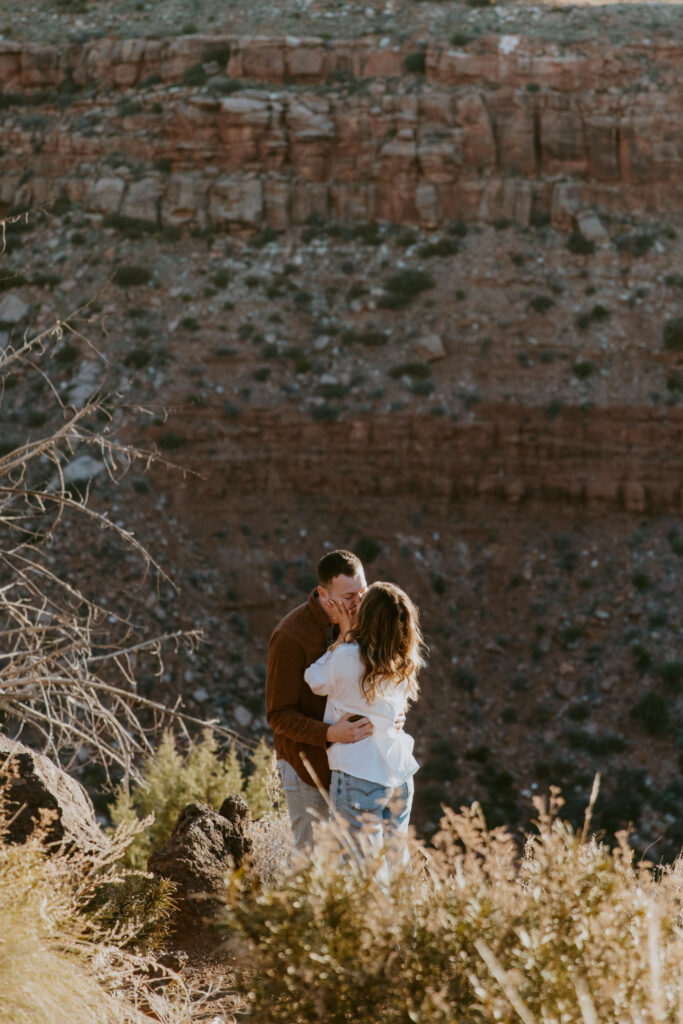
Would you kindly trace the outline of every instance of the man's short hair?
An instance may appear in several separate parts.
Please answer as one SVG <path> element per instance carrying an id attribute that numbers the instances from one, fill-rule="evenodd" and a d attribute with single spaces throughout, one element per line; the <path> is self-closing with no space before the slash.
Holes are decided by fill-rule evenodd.
<path id="1" fill-rule="evenodd" d="M 363 570 L 363 565 L 359 558 L 350 551 L 341 549 L 330 552 L 322 557 L 317 565 L 318 581 L 322 585 L 329 583 L 337 576 L 342 575 L 353 577 L 360 575 Z"/>

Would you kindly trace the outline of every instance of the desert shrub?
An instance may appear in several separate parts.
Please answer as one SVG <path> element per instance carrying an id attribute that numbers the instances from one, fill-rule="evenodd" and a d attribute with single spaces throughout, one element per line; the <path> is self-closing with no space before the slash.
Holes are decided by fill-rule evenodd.
<path id="1" fill-rule="evenodd" d="M 459 755 L 459 751 L 451 740 L 443 739 L 437 739 L 431 743 L 430 757 L 425 761 L 420 773 L 420 781 L 445 781 L 458 778 L 459 773 L 457 762 Z"/>
<path id="2" fill-rule="evenodd" d="M 185 85 L 192 87 L 203 86 L 206 82 L 207 76 L 201 63 L 199 63 L 192 66 L 185 71 L 183 75 L 183 81 Z"/>
<path id="3" fill-rule="evenodd" d="M 662 342 L 665 350 L 678 352 L 683 350 L 683 317 L 679 317 L 668 320 L 664 325 L 662 335 Z"/>
<path id="4" fill-rule="evenodd" d="M 578 730 L 568 730 L 566 735 L 569 746 L 574 749 L 584 750 L 597 756 L 603 756 L 615 753 L 622 753 L 627 747 L 627 743 L 622 737 L 612 733 L 597 736 Z"/>
<path id="5" fill-rule="evenodd" d="M 0 277 L 0 291 L 8 290 L 20 287 L 27 283 L 27 279 L 22 273 L 16 272 L 10 272 Z"/>
<path id="6" fill-rule="evenodd" d="M 657 667 L 657 673 L 663 682 L 677 689 L 683 681 L 683 661 L 673 660 L 659 664 Z"/>
<path id="7" fill-rule="evenodd" d="M 573 371 L 576 377 L 580 379 L 586 379 L 592 375 L 595 368 L 592 362 L 585 360 L 581 360 L 574 363 L 573 367 Z"/>
<path id="8" fill-rule="evenodd" d="M 661 736 L 665 734 L 669 725 L 669 713 L 667 703 L 662 696 L 653 691 L 651 691 L 640 699 L 630 710 L 629 714 L 634 719 L 652 736 Z"/>
<path id="9" fill-rule="evenodd" d="M 407 376 L 413 379 L 428 379 L 431 375 L 431 371 L 428 363 L 418 362 L 407 363 L 399 364 L 389 368 L 387 372 L 390 377 L 396 379 Z"/>
<path id="10" fill-rule="evenodd" d="M 403 62 L 403 68 L 406 73 L 417 74 L 424 74 L 426 71 L 426 52 L 421 50 L 407 54 Z"/>
<path id="11" fill-rule="evenodd" d="M 152 354 L 150 350 L 142 346 L 136 346 L 127 353 L 124 359 L 124 365 L 137 369 L 141 369 L 148 365 L 152 358 Z"/>
<path id="12" fill-rule="evenodd" d="M 413 845 L 413 868 L 381 884 L 382 862 L 367 856 L 362 862 L 339 856 L 343 836 L 328 833 L 309 862 L 278 884 L 243 893 L 226 911 L 226 929 L 243 964 L 259 963 L 238 982 L 255 1016 L 277 1024 L 294 1020 L 396 1024 L 413 1020 L 425 1024 L 525 1022 L 587 1021 L 675 1020 L 683 951 L 683 940 L 678 932 L 680 870 L 663 871 L 659 882 L 644 864 L 636 865 L 624 838 L 615 850 L 583 836 L 555 816 L 561 802 L 553 795 L 549 808 L 537 799 L 538 827 L 527 839 L 522 860 L 513 837 L 501 829 L 488 831 L 478 805 L 458 815 L 448 810 L 430 849 Z"/>
<path id="13" fill-rule="evenodd" d="M 458 688 L 470 693 L 474 692 L 479 682 L 478 677 L 470 670 L 463 666 L 456 666 L 453 676 L 453 681 Z"/>
<path id="14" fill-rule="evenodd" d="M 418 256 L 425 258 L 440 256 L 444 257 L 457 254 L 460 250 L 459 244 L 450 238 L 446 237 L 433 242 L 428 242 L 420 246 L 417 251 Z"/>
<path id="15" fill-rule="evenodd" d="M 144 285 L 150 281 L 151 277 L 151 273 L 148 268 L 134 265 L 119 265 L 114 272 L 113 279 L 114 283 L 122 287 L 130 287 Z"/>
<path id="16" fill-rule="evenodd" d="M 277 240 L 279 234 L 271 227 L 267 226 L 252 237 L 250 241 L 251 246 L 258 249 L 262 248 L 266 245 Z"/>
<path id="17" fill-rule="evenodd" d="M 544 295 L 539 295 L 534 297 L 530 301 L 530 306 L 535 312 L 544 313 L 554 305 L 554 300 L 548 296 Z"/>
<path id="18" fill-rule="evenodd" d="M 592 240 L 588 239 L 579 231 L 575 230 L 570 233 L 567 240 L 567 248 L 572 253 L 582 255 L 589 255 L 595 253 L 595 244 Z"/>
<path id="19" fill-rule="evenodd" d="M 558 638 L 563 647 L 571 647 L 584 637 L 584 632 L 582 628 L 578 626 L 571 626 L 564 627 L 558 634 Z"/>
<path id="20" fill-rule="evenodd" d="M 174 733 L 166 729 L 155 752 L 145 760 L 141 770 L 141 781 L 130 784 L 121 784 L 117 789 L 110 814 L 114 825 L 137 824 L 154 814 L 154 820 L 136 835 L 124 854 L 125 863 L 132 868 L 144 868 L 151 852 L 163 845 L 170 834 L 179 814 L 188 803 L 198 800 L 218 809 L 227 795 L 244 794 L 254 815 L 260 816 L 270 809 L 269 792 L 272 756 L 263 739 L 254 755 L 252 775 L 245 786 L 241 764 L 235 747 L 231 746 L 225 755 L 221 756 L 215 739 L 210 730 L 206 730 L 201 738 L 190 742 L 184 754 L 179 751 Z"/>
<path id="21" fill-rule="evenodd" d="M 354 552 L 362 562 L 368 564 L 375 560 L 382 552 L 382 546 L 373 538 L 363 535 L 357 539 L 353 546 Z"/>
<path id="22" fill-rule="evenodd" d="M 324 404 L 311 407 L 311 414 L 312 418 L 318 421 L 333 422 L 337 420 L 341 414 L 342 411 L 339 407 Z"/>
<path id="23" fill-rule="evenodd" d="M 385 292 L 380 298 L 377 305 L 381 308 L 401 308 L 408 304 L 418 294 L 435 286 L 435 282 L 431 275 L 422 270 L 404 269 L 393 274 L 385 283 Z"/>
<path id="24" fill-rule="evenodd" d="M 166 431 L 159 436 L 158 441 L 159 447 L 165 450 L 178 450 L 187 442 L 184 436 L 172 431 Z"/>
<path id="25" fill-rule="evenodd" d="M 636 257 L 640 257 L 646 254 L 650 249 L 656 240 L 656 234 L 652 232 L 643 231 L 632 233 L 626 233 L 619 235 L 615 238 L 615 243 L 618 249 L 623 252 L 627 252 Z"/>
<path id="26" fill-rule="evenodd" d="M 631 649 L 635 667 L 638 671 L 643 672 L 647 671 L 652 666 L 652 658 L 648 650 L 638 643 L 634 643 Z"/>
<path id="27" fill-rule="evenodd" d="M 389 336 L 383 331 L 370 328 L 360 332 L 354 335 L 354 340 L 367 347 L 376 347 L 386 345 L 389 340 Z"/>

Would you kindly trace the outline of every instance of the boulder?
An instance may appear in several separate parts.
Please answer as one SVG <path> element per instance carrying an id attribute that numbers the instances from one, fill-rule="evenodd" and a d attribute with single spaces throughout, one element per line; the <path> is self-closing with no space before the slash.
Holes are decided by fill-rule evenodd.
<path id="1" fill-rule="evenodd" d="M 101 214 L 112 214 L 118 212 L 125 190 L 125 183 L 123 179 L 118 177 L 103 177 L 92 183 L 87 195 L 86 204 L 88 209 Z"/>
<path id="2" fill-rule="evenodd" d="M 81 785 L 47 757 L 30 749 L 21 743 L 0 735 L 0 784 L 3 788 L 6 815 L 10 823 L 4 836 L 5 842 L 22 843 L 31 835 L 42 818 L 45 823 L 45 837 L 48 844 L 90 852 L 106 849 L 107 841 L 97 823 L 93 806 L 87 793 Z"/>
<path id="3" fill-rule="evenodd" d="M 155 223 L 158 217 L 160 193 L 158 181 L 154 178 L 144 178 L 131 184 L 123 201 L 121 209 L 122 214 L 133 219 Z"/>
<path id="4" fill-rule="evenodd" d="M 240 796 L 227 796 L 219 811 L 201 802 L 194 802 L 186 806 L 180 814 L 172 833 L 165 845 L 148 859 L 148 870 L 176 883 L 180 912 L 197 914 L 196 898 L 209 899 L 203 906 L 209 911 L 217 905 L 214 899 L 224 891 L 226 873 L 239 867 L 252 846 L 249 831 L 251 816 L 247 804 Z"/>
<path id="5" fill-rule="evenodd" d="M 30 308 L 28 304 L 17 295 L 10 293 L 4 297 L 0 304 L 0 323 L 9 324 L 16 324 L 25 319 L 28 314 Z"/>
<path id="6" fill-rule="evenodd" d="M 433 333 L 420 337 L 415 344 L 415 355 L 420 358 L 426 361 L 431 361 L 440 359 L 446 356 L 446 352 L 440 335 Z"/>

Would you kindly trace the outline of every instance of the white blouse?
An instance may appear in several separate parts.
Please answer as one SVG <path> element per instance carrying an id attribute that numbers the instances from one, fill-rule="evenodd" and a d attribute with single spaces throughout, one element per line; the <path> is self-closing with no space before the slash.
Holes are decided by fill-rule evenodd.
<path id="1" fill-rule="evenodd" d="M 372 704 L 367 703 L 361 689 L 361 680 L 364 670 L 357 643 L 344 643 L 328 651 L 305 671 L 304 678 L 314 693 L 328 696 L 324 719 L 327 723 L 333 723 L 346 713 L 359 714 L 367 717 L 375 727 L 372 735 L 354 743 L 334 743 L 327 749 L 330 769 L 345 772 L 355 777 L 393 787 L 401 785 L 416 772 L 419 766 L 412 753 L 414 744 L 413 738 L 395 727 L 396 718 L 407 709 L 406 682 L 395 685 L 390 684 L 380 691 Z"/>

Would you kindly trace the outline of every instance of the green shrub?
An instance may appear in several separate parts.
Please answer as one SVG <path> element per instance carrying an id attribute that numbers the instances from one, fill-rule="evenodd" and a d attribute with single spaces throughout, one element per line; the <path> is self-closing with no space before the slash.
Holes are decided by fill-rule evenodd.
<path id="1" fill-rule="evenodd" d="M 580 231 L 576 230 L 570 233 L 567 240 L 567 247 L 570 252 L 581 255 L 589 255 L 595 253 L 595 243 L 591 240 L 587 239 Z"/>
<path id="2" fill-rule="evenodd" d="M 467 33 L 463 31 L 456 31 L 451 36 L 449 41 L 452 46 L 459 48 L 467 46 L 471 40 L 471 36 Z"/>
<path id="3" fill-rule="evenodd" d="M 656 692 L 652 691 L 645 695 L 631 708 L 629 713 L 631 717 L 641 724 L 647 733 L 653 736 L 663 736 L 669 728 L 669 714 L 667 702 Z"/>
<path id="4" fill-rule="evenodd" d="M 426 52 L 421 50 L 407 54 L 403 62 L 403 68 L 406 73 L 417 74 L 425 74 L 426 70 Z"/>
<path id="5" fill-rule="evenodd" d="M 267 381 L 271 374 L 271 368 L 266 366 L 261 366 L 254 370 L 252 376 L 254 380 L 258 382 L 262 382 Z"/>
<path id="6" fill-rule="evenodd" d="M 399 364 L 388 369 L 388 375 L 395 379 L 407 376 L 413 379 L 428 379 L 431 375 L 431 370 L 428 364 L 423 362 L 415 362 L 409 363 Z"/>
<path id="7" fill-rule="evenodd" d="M 28 282 L 26 278 L 22 273 L 9 272 L 4 276 L 0 277 L 0 292 L 20 287 Z"/>
<path id="8" fill-rule="evenodd" d="M 385 284 L 385 295 L 380 298 L 378 305 L 382 308 L 399 308 L 406 305 L 418 294 L 435 286 L 435 281 L 426 271 L 409 269 L 403 269 L 389 277 Z"/>
<path id="9" fill-rule="evenodd" d="M 161 448 L 167 450 L 176 450 L 182 447 L 186 442 L 186 438 L 183 436 L 171 431 L 163 432 L 158 439 L 158 443 Z"/>
<path id="10" fill-rule="evenodd" d="M 148 268 L 134 265 L 119 265 L 116 269 L 113 275 L 113 282 L 121 287 L 133 287 L 147 284 L 151 278 L 151 273 Z"/>
<path id="11" fill-rule="evenodd" d="M 592 362 L 584 360 L 580 360 L 575 363 L 573 367 L 574 374 L 580 379 L 586 379 L 592 375 L 595 368 Z"/>
<path id="12" fill-rule="evenodd" d="M 207 729 L 199 740 L 191 741 L 185 753 L 180 753 L 173 732 L 168 729 L 163 735 L 156 752 L 146 759 L 141 771 L 142 783 L 129 786 L 119 785 L 110 814 L 114 825 L 139 822 L 154 814 L 154 821 L 138 834 L 125 852 L 125 863 L 134 868 L 145 868 L 149 855 L 164 844 L 170 835 L 180 812 L 192 801 L 198 800 L 218 809 L 227 795 L 235 794 L 244 795 L 254 816 L 259 818 L 271 808 L 269 795 L 272 755 L 263 739 L 252 758 L 252 773 L 246 785 L 237 753 L 233 746 L 221 757 L 213 734 Z"/>
<path id="13" fill-rule="evenodd" d="M 531 308 L 536 312 L 543 313 L 555 305 L 554 300 L 548 296 L 544 295 L 538 295 L 531 299 L 530 304 Z"/>
<path id="14" fill-rule="evenodd" d="M 311 415 L 314 419 L 319 421 L 334 422 L 339 418 L 342 410 L 338 407 L 323 404 L 314 406 L 311 409 Z"/>
<path id="15" fill-rule="evenodd" d="M 103 222 L 103 226 L 113 228 L 121 232 L 127 237 L 133 239 L 141 237 L 142 235 L 156 232 L 157 226 L 155 222 L 142 220 L 125 216 L 120 214 L 110 214 L 105 216 Z"/>
<path id="16" fill-rule="evenodd" d="M 207 76 L 201 63 L 197 63 L 186 70 L 183 75 L 183 83 L 188 86 L 193 87 L 198 87 L 203 86 L 206 82 Z"/>
<path id="17" fill-rule="evenodd" d="M 128 352 L 124 359 L 124 365 L 132 367 L 136 369 L 141 369 L 148 365 L 152 358 L 152 354 L 150 350 L 141 346 L 137 346 Z"/>
<path id="18" fill-rule="evenodd" d="M 79 347 L 72 343 L 66 342 L 61 345 L 55 352 L 54 358 L 57 363 L 64 365 L 73 362 L 77 359 L 80 353 Z"/>
<path id="19" fill-rule="evenodd" d="M 615 239 L 615 244 L 620 251 L 627 252 L 636 257 L 640 257 L 646 254 L 650 249 L 656 240 L 656 234 L 652 232 L 642 231 L 634 233 L 618 235 Z"/>
<path id="20" fill-rule="evenodd" d="M 382 861 L 370 856 L 361 863 L 340 856 L 342 839 L 332 835 L 321 842 L 315 856 L 278 884 L 245 891 L 225 911 L 225 928 L 248 971 L 237 983 L 254 1015 L 273 1024 L 340 1022 L 396 1024 L 419 1020 L 420 1024 L 490 1024 L 523 1020 L 549 1024 L 562 1018 L 573 1022 L 628 1021 L 634 1006 L 649 1021 L 654 1002 L 662 1008 L 651 1019 L 676 1020 L 683 941 L 676 929 L 679 910 L 677 873 L 637 866 L 624 838 L 615 852 L 555 818 L 561 801 L 554 794 L 549 805 L 536 798 L 538 825 L 528 834 L 522 857 L 514 837 L 501 829 L 489 832 L 478 804 L 460 814 L 447 811 L 431 847 L 414 846 L 412 869 L 381 882 Z M 446 797 L 439 784 L 425 788 L 431 814 Z M 658 979 L 654 997 L 651 979 L 654 968 Z"/>
<path id="21" fill-rule="evenodd" d="M 387 344 L 389 340 L 389 336 L 385 332 L 374 329 L 367 329 L 356 334 L 354 340 L 367 347 L 374 347 L 383 346 Z"/>
<path id="22" fill-rule="evenodd" d="M 362 562 L 368 564 L 375 560 L 382 552 L 382 547 L 377 541 L 370 537 L 366 536 L 360 536 L 354 545 L 354 552 Z"/>
<path id="23" fill-rule="evenodd" d="M 492 226 L 497 230 L 505 230 L 511 227 L 513 223 L 511 219 L 505 216 L 501 216 L 492 222 Z"/>
<path id="24" fill-rule="evenodd" d="M 663 346 L 665 350 L 678 352 L 683 351 L 683 317 L 677 317 L 667 321 L 664 325 L 662 335 Z"/>
<path id="25" fill-rule="evenodd" d="M 578 626 L 570 626 L 565 627 L 559 632 L 558 637 L 563 647 L 571 647 L 584 637 L 584 632 L 582 628 Z"/>
<path id="26" fill-rule="evenodd" d="M 672 660 L 658 665 L 657 672 L 663 682 L 664 682 L 677 690 L 683 682 L 683 661 Z"/>
<path id="27" fill-rule="evenodd" d="M 419 247 L 417 251 L 418 256 L 425 258 L 429 258 L 435 256 L 439 256 L 443 257 L 457 254 L 460 250 L 459 246 L 456 242 L 449 238 L 443 238 L 434 242 L 428 242 Z"/>
<path id="28" fill-rule="evenodd" d="M 201 325 L 198 319 L 193 316 L 182 317 L 178 325 L 184 330 L 191 331 L 199 330 Z"/>

